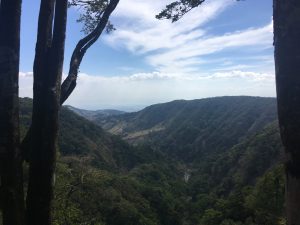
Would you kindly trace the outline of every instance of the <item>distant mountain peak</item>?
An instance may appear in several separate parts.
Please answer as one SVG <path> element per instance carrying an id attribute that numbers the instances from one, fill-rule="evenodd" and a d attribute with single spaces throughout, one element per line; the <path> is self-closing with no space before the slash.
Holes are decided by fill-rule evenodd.
<path id="1" fill-rule="evenodd" d="M 94 110 L 89 110 L 77 108 L 69 105 L 66 106 L 66 107 L 74 112 L 79 115 L 89 120 L 94 120 L 98 118 L 104 118 L 110 116 L 120 115 L 126 113 L 126 112 L 118 110 L 112 109 Z"/>

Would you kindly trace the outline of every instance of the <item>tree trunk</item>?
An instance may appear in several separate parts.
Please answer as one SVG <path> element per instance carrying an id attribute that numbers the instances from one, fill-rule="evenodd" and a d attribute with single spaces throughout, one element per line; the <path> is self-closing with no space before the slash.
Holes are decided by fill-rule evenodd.
<path id="1" fill-rule="evenodd" d="M 34 67 L 34 85 L 33 108 L 32 125 L 23 142 L 24 157 L 29 160 L 30 165 L 29 174 L 29 179 L 27 199 L 27 219 L 28 225 L 51 225 L 51 205 L 53 194 L 53 185 L 56 156 L 56 148 L 58 129 L 58 113 L 60 106 L 69 96 L 75 87 L 78 70 L 79 66 L 84 55 L 87 50 L 99 37 L 107 24 L 108 18 L 119 2 L 119 0 L 111 0 L 95 30 L 91 34 L 80 40 L 75 49 L 70 64 L 70 71 L 68 77 L 60 87 L 61 80 L 64 50 L 64 45 L 66 26 L 67 4 L 67 0 L 42 0 L 40 10 L 38 34 Z M 53 15 L 55 15 L 54 23 L 53 36 L 51 32 L 52 28 Z M 55 12 L 52 11 L 55 4 Z M 62 98 L 60 95 L 62 90 Z"/>
<path id="2" fill-rule="evenodd" d="M 41 5 L 39 19 L 38 34 L 34 67 L 34 84 L 33 107 L 31 138 L 31 149 L 29 159 L 30 164 L 29 175 L 28 193 L 27 198 L 27 222 L 31 225 L 49 225 L 52 223 L 51 214 L 53 194 L 54 176 L 56 157 L 56 150 L 58 131 L 58 116 L 60 105 L 60 88 L 63 62 L 67 12 L 67 0 L 42 0 Z M 53 15 L 55 15 L 53 33 L 52 29 Z"/>
<path id="3" fill-rule="evenodd" d="M 0 206 L 2 206 L 3 225 L 19 225 L 24 224 L 24 200 L 22 178 L 22 166 L 19 145 L 19 110 L 18 87 L 19 65 L 20 33 L 21 0 L 2 0 L 0 3 L 0 193 Z"/>
<path id="4" fill-rule="evenodd" d="M 279 123 L 282 141 L 285 148 L 286 158 L 285 166 L 286 172 L 286 202 L 287 224 L 290 225 L 300 225 L 300 0 L 274 0 L 273 10 L 274 8 L 274 35 L 275 57 L 276 80 L 278 108 Z"/>
<path id="5" fill-rule="evenodd" d="M 104 12 L 103 15 L 95 29 L 88 35 L 79 41 L 76 46 L 73 52 L 70 62 L 69 72 L 67 77 L 62 84 L 61 87 L 60 105 L 62 105 L 68 98 L 76 87 L 76 83 L 79 69 L 80 65 L 85 54 L 89 47 L 91 47 L 100 36 L 105 28 L 107 24 L 109 18 L 111 14 L 119 3 L 119 0 L 111 0 Z M 32 141 L 31 132 L 32 128 L 30 127 L 26 135 L 21 144 L 22 156 L 24 160 L 29 161 L 29 152 L 31 148 Z"/>

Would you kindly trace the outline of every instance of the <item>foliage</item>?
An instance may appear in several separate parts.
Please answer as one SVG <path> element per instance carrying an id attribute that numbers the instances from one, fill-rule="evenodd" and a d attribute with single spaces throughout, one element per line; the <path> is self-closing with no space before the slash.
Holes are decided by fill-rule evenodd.
<path id="1" fill-rule="evenodd" d="M 202 217 L 201 216 L 200 224 L 203 225 L 211 225 L 220 224 L 222 222 L 223 214 L 220 212 L 213 209 L 206 209 L 204 213 Z"/>
<path id="2" fill-rule="evenodd" d="M 58 225 L 63 221 L 68 221 L 63 224 L 88 224 L 92 223 L 97 224 L 119 225 L 123 224 L 134 225 L 175 224 L 180 224 L 175 221 L 176 210 L 174 207 L 173 196 L 159 188 L 149 186 L 131 176 L 123 175 L 119 175 L 90 167 L 88 164 L 80 164 L 74 159 L 70 159 L 62 158 L 58 166 L 58 171 L 55 201 L 55 220 Z"/>
<path id="3" fill-rule="evenodd" d="M 82 30 L 85 34 L 89 34 L 90 33 L 96 28 L 103 15 L 104 11 L 109 3 L 109 0 L 69 0 L 69 7 L 74 6 L 78 8 L 81 13 L 77 22 L 82 23 L 83 23 L 83 27 Z M 110 21 L 109 21 L 106 26 L 106 32 L 110 32 L 114 30 L 115 30 L 114 26 L 112 25 Z"/>
<path id="4" fill-rule="evenodd" d="M 176 1 L 171 3 L 166 6 L 166 9 L 165 9 L 156 16 L 157 19 L 171 19 L 173 23 L 174 22 L 175 22 L 181 18 L 181 17 L 192 9 L 202 4 L 206 0 L 179 0 L 181 1 Z"/>
<path id="5" fill-rule="evenodd" d="M 167 103 L 153 105 L 137 112 L 113 116 L 104 119 L 95 120 L 96 123 L 100 125 L 105 129 L 112 132 L 116 130 L 123 130 L 119 134 L 125 139 L 135 144 L 146 143 L 158 149 L 167 155 L 187 163 L 208 160 L 215 161 L 215 159 L 210 157 L 207 153 L 219 153 L 229 149 L 240 142 L 248 136 L 252 135 L 277 118 L 276 111 L 276 98 L 264 98 L 240 96 L 228 97 L 211 98 L 187 101 L 179 100 Z M 133 139 L 135 135 L 140 133 L 145 135 L 140 135 Z"/>
<path id="6" fill-rule="evenodd" d="M 258 180 L 252 193 L 247 197 L 246 202 L 246 206 L 250 208 L 254 212 L 255 222 L 258 224 L 267 224 L 265 225 L 279 224 L 283 216 L 283 212 L 282 207 L 284 203 L 284 184 L 283 167 L 279 166 L 268 172 L 262 177 Z"/>
<path id="7" fill-rule="evenodd" d="M 199 6 L 205 2 L 205 0 L 177 0 L 165 6 L 167 7 L 163 10 L 157 15 L 156 16 L 157 19 L 169 19 L 173 22 L 175 22 L 182 18 L 183 16 L 194 8 L 198 7 Z M 243 1 L 241 0 L 235 0 L 238 1 Z"/>
<path id="8" fill-rule="evenodd" d="M 253 132 L 249 132 L 235 144 L 221 150 L 210 151 L 191 162 L 178 160 L 177 156 L 171 157 L 153 140 L 138 146 L 132 146 L 115 136 L 106 132 L 100 127 L 65 108 L 61 110 L 61 128 L 59 142 L 60 154 L 57 167 L 54 208 L 54 225 L 81 225 L 86 224 L 109 225 L 190 225 L 198 224 L 210 225 L 278 225 L 284 223 L 283 206 L 283 171 L 282 166 L 277 166 L 280 161 L 280 153 L 282 149 L 276 120 L 270 123 L 273 119 L 273 104 L 270 100 L 270 108 L 261 109 L 262 114 L 259 119 L 253 120 L 256 127 L 251 123 L 246 126 L 252 127 Z M 201 116 L 212 122 L 211 126 L 217 125 L 213 122 L 222 112 L 228 115 L 221 120 L 226 122 L 224 125 L 229 133 L 238 126 L 229 126 L 238 120 L 242 128 L 245 119 L 257 118 L 257 114 L 250 105 L 258 99 L 243 104 L 243 112 L 226 111 L 224 107 L 229 103 L 227 98 L 215 100 L 220 101 L 217 105 L 210 101 L 202 109 L 208 110 Z M 169 119 L 171 114 L 176 111 L 183 101 L 178 101 L 175 106 L 169 105 L 164 109 L 171 109 L 166 116 L 162 113 L 162 117 L 143 111 L 142 122 L 135 121 L 143 126 L 164 122 Z M 21 99 L 21 123 L 24 131 L 30 125 L 31 99 Z M 191 106 L 185 106 L 188 110 L 183 109 L 176 119 L 172 118 L 184 130 L 189 121 L 184 119 L 184 113 L 189 120 L 195 119 Z M 220 141 L 223 133 L 215 133 L 214 139 Z M 260 104 L 254 103 L 255 108 L 260 112 Z M 177 144 L 184 145 L 186 141 L 178 140 Z M 151 113 L 155 113 L 156 107 L 150 107 Z M 188 180 L 183 179 L 187 172 L 190 176 Z M 216 107 L 224 100 L 222 107 Z M 190 151 L 194 151 L 194 147 L 190 147 Z M 192 108 L 197 109 L 194 103 Z M 206 124 L 208 130 L 210 124 Z M 195 114 L 199 113 L 198 109 Z"/>

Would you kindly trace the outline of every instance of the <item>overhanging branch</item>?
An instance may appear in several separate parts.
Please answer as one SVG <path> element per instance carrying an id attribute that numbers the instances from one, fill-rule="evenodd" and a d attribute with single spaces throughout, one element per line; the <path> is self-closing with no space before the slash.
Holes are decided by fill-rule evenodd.
<path id="1" fill-rule="evenodd" d="M 119 0 L 111 0 L 104 12 L 98 24 L 94 30 L 89 34 L 78 42 L 73 52 L 70 63 L 70 67 L 69 72 L 67 77 L 62 84 L 61 91 L 61 98 L 60 103 L 63 104 L 73 91 L 76 86 L 76 84 L 79 68 L 83 58 L 86 52 L 98 39 L 107 25 L 109 17 L 119 3 Z"/>

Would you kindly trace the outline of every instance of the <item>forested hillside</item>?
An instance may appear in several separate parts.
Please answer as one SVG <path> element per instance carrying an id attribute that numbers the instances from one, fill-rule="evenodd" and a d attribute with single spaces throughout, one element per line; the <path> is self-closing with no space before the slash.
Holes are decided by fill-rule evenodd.
<path id="1" fill-rule="evenodd" d="M 94 165 L 99 167 L 108 169 L 129 168 L 138 160 L 134 153 L 131 146 L 121 139 L 104 131 L 102 128 L 84 118 L 77 115 L 71 111 L 64 107 L 63 107 L 60 114 L 60 133 L 58 142 L 61 155 L 64 156 L 76 156 L 80 157 L 87 156 L 91 158 Z M 30 124 L 32 100 L 28 98 L 25 98 L 20 100 L 21 124 L 21 135 L 24 136 L 26 130 Z"/>
<path id="2" fill-rule="evenodd" d="M 134 147 L 115 135 L 106 132 L 101 127 L 65 108 L 61 112 L 59 146 L 60 152 L 57 169 L 54 211 L 55 224 L 140 225 L 238 225 L 274 225 L 283 223 L 283 170 L 281 164 L 281 146 L 277 124 L 275 99 L 267 98 L 228 97 L 189 101 L 177 101 L 165 104 L 151 106 L 140 112 L 105 118 L 106 128 L 123 124 L 123 137 L 149 129 L 153 131 L 136 140 Z M 29 119 L 31 104 L 31 99 L 21 99 L 21 116 L 23 133 L 30 123 Z"/>
<path id="3" fill-rule="evenodd" d="M 150 106 L 140 111 L 133 113 L 129 113 L 116 116 L 111 116 L 107 118 L 93 120 L 98 124 L 111 133 L 120 135 L 124 139 L 134 144 L 143 143 L 153 144 L 168 155 L 187 162 L 191 162 L 200 159 L 205 155 L 215 152 L 221 152 L 230 148 L 239 143 L 244 139 L 256 133 L 269 123 L 273 122 L 277 118 L 276 99 L 272 98 L 251 97 L 243 96 L 238 96 L 234 97 L 221 97 L 187 101 L 181 100 L 160 104 Z"/>

